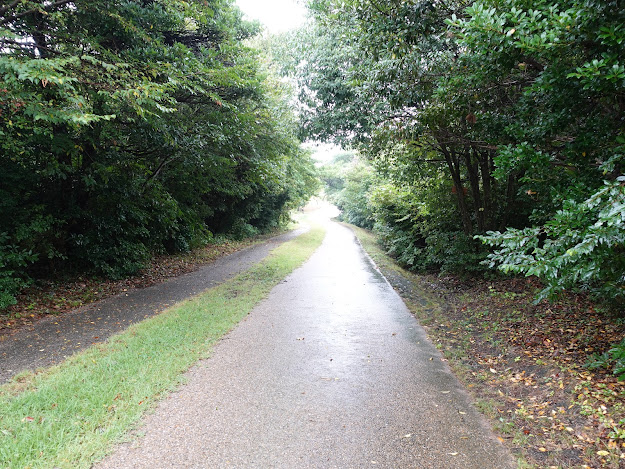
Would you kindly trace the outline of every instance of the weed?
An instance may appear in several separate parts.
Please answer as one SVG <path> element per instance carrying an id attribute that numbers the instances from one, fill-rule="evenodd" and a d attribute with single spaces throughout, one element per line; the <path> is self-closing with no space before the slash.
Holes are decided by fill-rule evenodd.
<path id="1" fill-rule="evenodd" d="M 512 434 L 515 428 L 515 423 L 511 421 L 508 421 L 501 417 L 497 420 L 499 420 L 499 424 L 496 425 L 496 429 L 503 434 Z"/>
<path id="2" fill-rule="evenodd" d="M 489 399 L 479 399 L 475 401 L 475 405 L 479 411 L 488 416 L 492 418 L 498 416 L 497 409 L 497 404 L 495 400 Z"/>
<path id="3" fill-rule="evenodd" d="M 514 435 L 512 441 L 515 445 L 523 447 L 529 445 L 530 435 L 525 434 L 522 430 L 517 429 L 514 433 Z"/>

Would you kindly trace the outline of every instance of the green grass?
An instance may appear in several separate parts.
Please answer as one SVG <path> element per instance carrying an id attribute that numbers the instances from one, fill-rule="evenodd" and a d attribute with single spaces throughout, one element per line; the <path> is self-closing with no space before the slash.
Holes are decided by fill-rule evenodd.
<path id="1" fill-rule="evenodd" d="M 153 407 L 158 400 L 182 382 L 182 374 L 200 359 L 208 356 L 214 344 L 233 327 L 286 276 L 305 261 L 320 244 L 325 234 L 322 228 L 315 227 L 305 234 L 276 248 L 267 259 L 250 270 L 200 295 L 172 307 L 161 314 L 131 327 L 126 331 L 69 359 L 62 364 L 37 374 L 23 374 L 0 388 L 0 468 L 70 468 L 90 467 L 93 462 L 101 458 L 135 426 L 145 411 Z"/>

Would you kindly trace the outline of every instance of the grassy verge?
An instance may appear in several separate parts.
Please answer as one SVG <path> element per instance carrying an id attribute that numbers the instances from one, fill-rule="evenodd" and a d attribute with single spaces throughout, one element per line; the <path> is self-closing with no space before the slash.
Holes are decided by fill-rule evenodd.
<path id="1" fill-rule="evenodd" d="M 496 280 L 445 278 L 412 274 L 398 267 L 376 243 L 375 236 L 369 232 L 354 228 L 361 243 L 406 302 L 457 375 L 474 397 L 476 405 L 490 420 L 497 435 L 519 458 L 519 468 L 625 468 L 625 383 L 617 381 L 609 369 L 588 367 L 588 363 L 607 350 L 612 343 L 620 341 L 625 333 L 625 321 L 598 307 L 582 295 L 563 295 L 557 302 L 534 304 L 533 299 L 538 286 L 534 280 L 509 278 Z"/>
<path id="2" fill-rule="evenodd" d="M 409 307 L 413 313 L 417 308 L 421 311 L 428 313 L 441 310 L 443 303 L 439 297 L 431 291 L 431 286 L 421 277 L 415 275 L 404 269 L 400 266 L 389 256 L 385 252 L 378 243 L 376 235 L 371 232 L 352 225 L 344 224 L 353 230 L 362 246 L 375 263 L 382 271 L 392 285 L 401 295 L 404 301 Z"/>
<path id="3" fill-rule="evenodd" d="M 229 331 L 286 276 L 305 261 L 320 244 L 324 236 L 323 228 L 314 228 L 307 233 L 276 248 L 267 259 L 250 270 L 196 297 L 176 305 L 159 315 L 136 325 L 106 342 L 73 356 L 61 365 L 36 375 L 23 375 L 0 389 L 0 468 L 38 468 L 51 467 L 68 468 L 87 467 L 100 458 L 135 425 L 146 410 L 154 406 L 158 399 L 181 383 L 181 374 L 200 359 L 206 357 L 219 338 Z"/>

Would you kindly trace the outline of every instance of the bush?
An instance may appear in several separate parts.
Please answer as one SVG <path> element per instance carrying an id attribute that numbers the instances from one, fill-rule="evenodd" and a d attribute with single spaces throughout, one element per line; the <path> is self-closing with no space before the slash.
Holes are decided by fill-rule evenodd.
<path id="1" fill-rule="evenodd" d="M 371 166 L 364 162 L 356 160 L 349 166 L 345 176 L 343 188 L 332 197 L 332 200 L 341 211 L 340 219 L 344 221 L 366 229 L 371 229 L 374 224 L 374 216 L 369 204 L 369 191 L 374 184 L 376 179 L 374 172 Z"/>
<path id="2" fill-rule="evenodd" d="M 229 232 L 229 235 L 236 240 L 240 240 L 258 235 L 259 231 L 258 229 L 245 221 L 241 218 L 237 219 Z"/>
<path id="3" fill-rule="evenodd" d="M 491 232 L 479 237 L 483 242 L 498 249 L 488 256 L 487 264 L 502 271 L 540 277 L 546 286 L 539 295 L 539 299 L 553 297 L 565 289 L 588 291 L 600 299 L 621 303 L 625 298 L 625 258 L 623 250 L 625 239 L 625 177 L 619 177 L 617 181 L 608 182 L 585 201 L 580 203 L 570 200 L 544 226 L 521 229 L 509 229 L 504 232 Z"/>
<path id="4" fill-rule="evenodd" d="M 458 215 L 455 210 L 452 200 L 448 200 L 451 192 L 444 184 L 435 181 L 429 188 L 411 187 L 400 187 L 392 182 L 377 186 L 370 195 L 370 201 L 376 220 L 375 230 L 380 236 L 383 245 L 399 263 L 415 271 L 435 271 L 461 273 L 480 273 L 486 271 L 485 267 L 480 264 L 486 257 L 486 250 L 478 243 L 457 228 Z"/>
<path id="5" fill-rule="evenodd" d="M 426 238 L 425 260 L 423 261 L 424 269 L 435 267 L 442 272 L 447 272 L 465 274 L 483 274 L 486 270 L 482 264 L 488 253 L 479 243 L 461 231 L 435 231 Z"/>
<path id="6" fill-rule="evenodd" d="M 5 233 L 0 233 L 0 311 L 16 303 L 16 295 L 19 291 L 30 283 L 30 279 L 24 273 L 26 267 L 37 259 L 36 255 L 29 251 L 21 250 L 15 245 L 8 244 L 9 236 Z"/>
<path id="7" fill-rule="evenodd" d="M 611 349 L 610 348 L 609 353 L 614 362 L 614 374 L 618 375 L 619 380 L 625 381 L 625 338 L 620 343 L 616 345 Z"/>

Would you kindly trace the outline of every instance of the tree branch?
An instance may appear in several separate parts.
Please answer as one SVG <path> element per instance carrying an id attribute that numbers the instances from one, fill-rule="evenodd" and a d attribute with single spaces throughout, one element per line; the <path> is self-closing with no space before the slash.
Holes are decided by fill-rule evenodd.
<path id="1" fill-rule="evenodd" d="M 20 3 L 20 0 L 14 0 L 12 3 L 4 6 L 0 7 L 0 16 L 4 15 L 6 12 L 10 10 L 16 6 Z"/>
<path id="2" fill-rule="evenodd" d="M 370 0 L 370 4 L 380 13 L 383 15 L 388 16 L 389 16 L 389 13 L 386 11 L 382 10 L 382 9 L 374 0 Z"/>
<path id="3" fill-rule="evenodd" d="M 0 25 L 4 25 L 8 23 L 12 22 L 22 17 L 38 13 L 42 10 L 50 10 L 73 2 L 73 0 L 57 0 L 57 1 L 48 5 L 36 8 L 19 13 L 6 18 L 0 21 Z M 15 4 L 20 2 L 14 2 Z"/>
<path id="4" fill-rule="evenodd" d="M 148 178 L 144 183 L 142 187 L 141 193 L 144 194 L 150 182 L 156 178 L 164 167 L 170 162 L 173 160 L 170 160 L 170 155 L 168 155 L 161 161 L 158 167 Z"/>
<path id="5" fill-rule="evenodd" d="M 29 51 L 34 54 L 34 50 L 44 50 L 53 54 L 58 55 L 63 55 L 63 53 L 49 47 L 40 45 L 34 42 L 21 42 L 5 38 L 1 38 L 0 41 L 0 49 L 3 48 L 19 49 L 23 51 Z"/>

